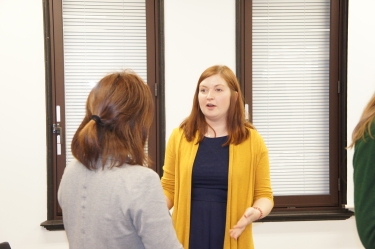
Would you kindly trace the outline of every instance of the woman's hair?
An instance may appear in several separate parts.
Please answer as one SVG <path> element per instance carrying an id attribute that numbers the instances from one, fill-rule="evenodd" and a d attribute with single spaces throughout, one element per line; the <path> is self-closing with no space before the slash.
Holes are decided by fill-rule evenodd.
<path id="1" fill-rule="evenodd" d="M 373 138 L 373 134 L 371 134 L 371 126 L 373 121 L 375 117 L 375 93 L 374 93 L 364 110 L 360 119 L 360 120 L 354 129 L 352 135 L 352 142 L 348 147 L 348 148 L 352 148 L 359 139 L 365 139 L 365 134 L 368 133 L 371 138 Z"/>
<path id="2" fill-rule="evenodd" d="M 97 163 L 101 162 L 103 169 L 108 160 L 110 167 L 122 166 L 125 163 L 133 165 L 142 165 L 151 163 L 145 152 L 144 148 L 153 119 L 153 114 L 154 104 L 152 95 L 149 88 L 138 75 L 128 69 L 121 72 L 110 74 L 101 79 L 91 91 L 87 99 L 85 117 L 76 132 L 72 140 L 71 149 L 73 156 L 90 170 L 98 168 Z"/>
<path id="3" fill-rule="evenodd" d="M 199 86 L 202 81 L 211 76 L 216 75 L 220 75 L 224 79 L 231 91 L 230 104 L 227 115 L 227 119 L 228 141 L 223 145 L 227 145 L 230 143 L 239 144 L 248 138 L 250 134 L 246 127 L 254 129 L 254 126 L 249 122 L 245 120 L 244 101 L 237 78 L 231 69 L 224 65 L 215 65 L 206 69 L 201 75 L 198 81 L 194 97 L 192 110 L 189 116 L 182 122 L 180 126 L 184 131 L 187 141 L 193 141 L 197 130 L 199 133 L 198 143 L 202 141 L 209 125 L 206 121 L 205 117 L 200 108 L 198 97 L 199 93 Z M 236 92 L 238 93 L 238 98 L 236 93 Z"/>

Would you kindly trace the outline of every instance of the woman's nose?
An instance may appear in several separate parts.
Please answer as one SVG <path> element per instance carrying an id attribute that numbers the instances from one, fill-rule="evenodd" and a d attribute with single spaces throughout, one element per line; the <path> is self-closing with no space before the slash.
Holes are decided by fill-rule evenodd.
<path id="1" fill-rule="evenodd" d="M 207 95 L 207 99 L 213 99 L 214 97 L 214 95 L 212 91 L 208 91 Z"/>

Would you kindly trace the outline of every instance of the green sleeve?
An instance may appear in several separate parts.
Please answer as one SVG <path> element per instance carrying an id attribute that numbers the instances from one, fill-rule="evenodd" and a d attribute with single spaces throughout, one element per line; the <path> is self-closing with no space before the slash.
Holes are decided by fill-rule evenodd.
<path id="1" fill-rule="evenodd" d="M 373 139 L 367 135 L 364 140 L 358 140 L 355 146 L 353 161 L 354 173 L 354 193 L 355 217 L 359 236 L 361 241 L 365 248 L 375 248 L 375 139 Z M 372 126 L 372 135 L 375 136 L 375 121 Z"/>

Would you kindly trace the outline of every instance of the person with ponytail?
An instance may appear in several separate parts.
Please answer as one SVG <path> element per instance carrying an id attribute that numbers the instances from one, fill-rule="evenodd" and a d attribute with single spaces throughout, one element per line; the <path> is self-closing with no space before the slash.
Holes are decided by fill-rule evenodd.
<path id="1" fill-rule="evenodd" d="M 148 168 L 150 161 L 144 150 L 153 117 L 154 106 L 153 97 L 149 88 L 139 76 L 130 70 L 123 71 L 109 74 L 100 80 L 88 95 L 85 115 L 72 140 L 71 149 L 74 159 L 66 166 L 58 191 L 58 201 L 62 210 L 63 221 L 69 244 L 70 249 L 101 249 L 105 248 L 160 249 L 181 249 L 182 245 L 178 241 L 164 197 L 159 177 L 156 172 Z"/>
<path id="2" fill-rule="evenodd" d="M 365 248 L 375 248 L 375 92 L 364 110 L 361 117 L 352 134 L 352 142 L 348 148 L 354 148 L 353 164 L 354 172 L 353 178 L 354 182 L 354 206 L 357 229 L 361 242 Z"/>

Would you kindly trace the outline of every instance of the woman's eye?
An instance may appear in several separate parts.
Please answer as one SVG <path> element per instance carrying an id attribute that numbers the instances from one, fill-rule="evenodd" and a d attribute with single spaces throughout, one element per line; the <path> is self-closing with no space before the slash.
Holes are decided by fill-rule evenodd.
<path id="1" fill-rule="evenodd" d="M 216 91 L 221 92 L 223 90 L 221 89 L 216 89 Z"/>
<path id="2" fill-rule="evenodd" d="M 200 92 L 204 93 L 206 90 L 204 89 L 200 89 Z"/>

